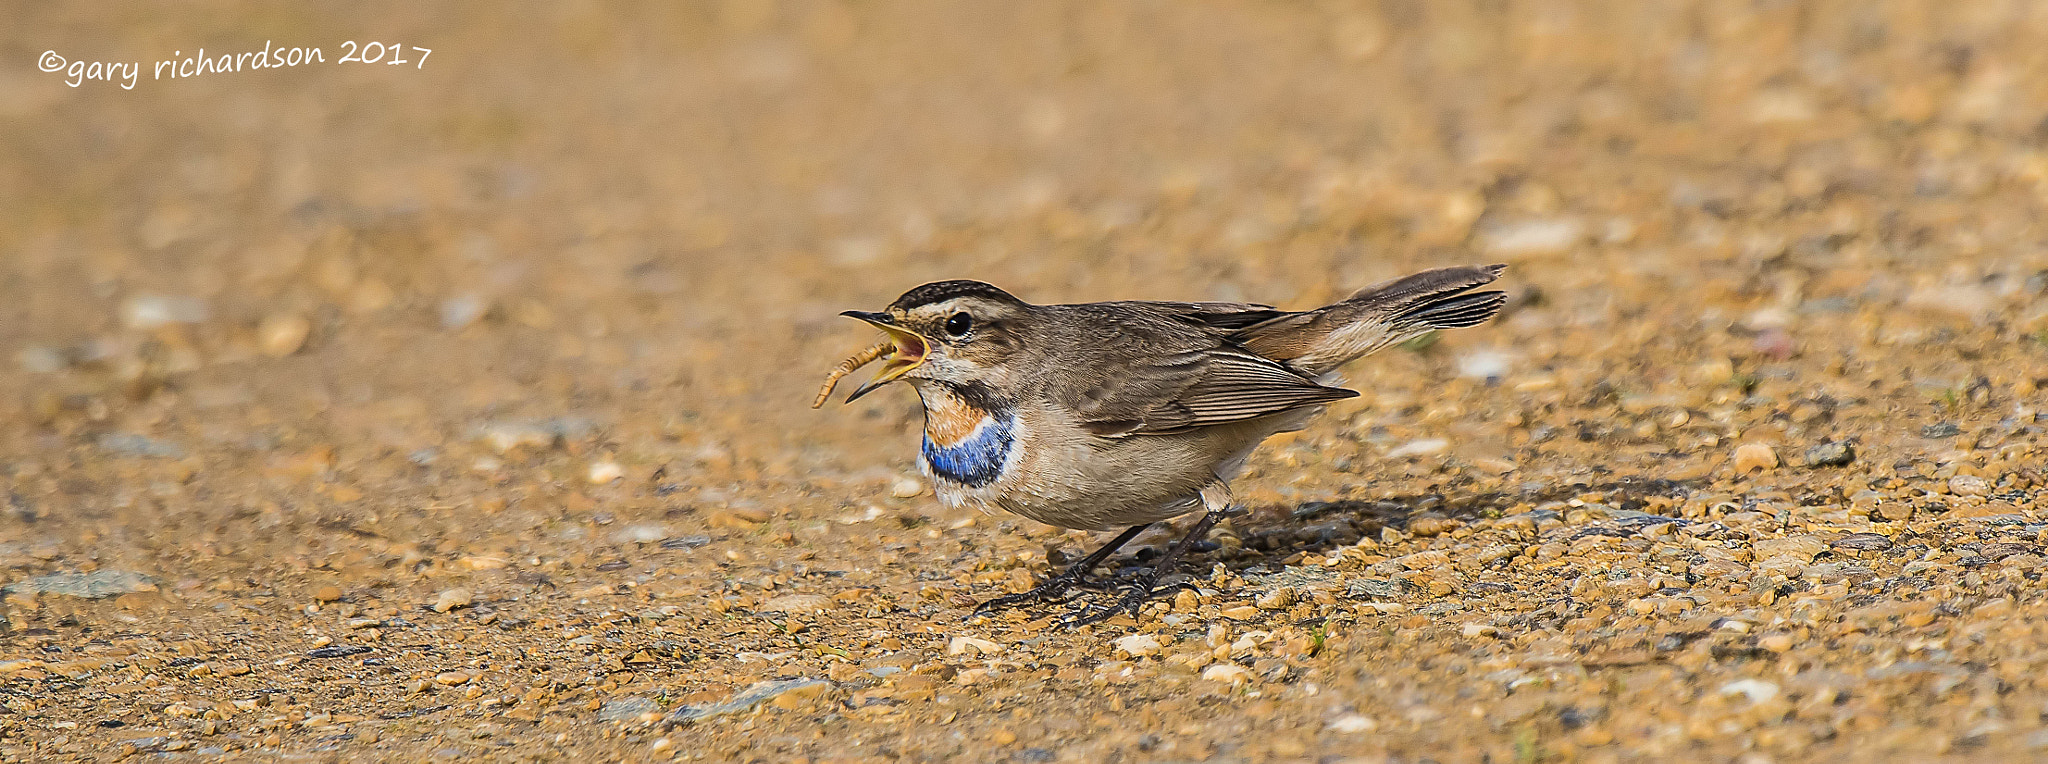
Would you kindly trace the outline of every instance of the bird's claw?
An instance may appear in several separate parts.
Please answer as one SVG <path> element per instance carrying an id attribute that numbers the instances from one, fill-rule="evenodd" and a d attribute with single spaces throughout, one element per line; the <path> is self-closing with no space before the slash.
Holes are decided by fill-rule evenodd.
<path id="1" fill-rule="evenodd" d="M 1084 603 L 1055 621 L 1055 625 L 1069 629 L 1092 625 L 1109 619 L 1120 613 L 1128 613 L 1134 620 L 1138 618 L 1143 608 L 1156 594 L 1150 581 L 1124 587 L 1124 593 L 1111 605 L 1096 605 Z"/>
<path id="2" fill-rule="evenodd" d="M 967 620 L 1011 608 L 1063 599 L 1065 594 L 1073 587 L 1092 588 L 1097 585 L 1081 576 L 1070 577 L 1061 575 L 1050 578 L 1042 584 L 1027 591 L 993 598 L 981 603 L 962 620 Z"/>

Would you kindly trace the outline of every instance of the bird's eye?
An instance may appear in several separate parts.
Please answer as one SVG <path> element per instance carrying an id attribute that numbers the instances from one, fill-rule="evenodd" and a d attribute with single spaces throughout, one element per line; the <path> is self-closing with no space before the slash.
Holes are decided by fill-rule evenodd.
<path id="1" fill-rule="evenodd" d="M 972 328 L 972 318 L 967 312 L 958 312 L 949 317 L 944 326 L 946 332 L 955 337 L 965 336 Z"/>

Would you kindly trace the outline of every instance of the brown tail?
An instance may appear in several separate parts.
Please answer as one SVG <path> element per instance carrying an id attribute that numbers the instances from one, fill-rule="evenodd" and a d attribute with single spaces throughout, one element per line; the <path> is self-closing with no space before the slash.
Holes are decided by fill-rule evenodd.
<path id="1" fill-rule="evenodd" d="M 1498 291 L 1474 292 L 1466 291 L 1494 281 L 1507 266 L 1498 264 L 1485 266 L 1465 266 L 1426 271 L 1360 290 L 1345 300 L 1313 311 L 1288 314 L 1239 330 L 1232 336 L 1249 350 L 1282 361 L 1311 376 L 1320 375 L 1354 359 L 1435 330 L 1479 325 L 1497 314 L 1505 302 L 1505 293 Z"/>

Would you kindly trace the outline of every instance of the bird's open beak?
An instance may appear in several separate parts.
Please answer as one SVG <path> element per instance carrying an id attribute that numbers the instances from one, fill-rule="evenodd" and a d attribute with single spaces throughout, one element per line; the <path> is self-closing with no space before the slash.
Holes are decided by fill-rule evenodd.
<path id="1" fill-rule="evenodd" d="M 920 335 L 895 325 L 893 317 L 886 313 L 857 311 L 845 311 L 841 315 L 862 320 L 884 331 L 895 345 L 894 353 L 889 354 L 875 377 L 851 393 L 845 400 L 850 403 L 875 389 L 898 379 L 924 362 L 931 343 Z"/>

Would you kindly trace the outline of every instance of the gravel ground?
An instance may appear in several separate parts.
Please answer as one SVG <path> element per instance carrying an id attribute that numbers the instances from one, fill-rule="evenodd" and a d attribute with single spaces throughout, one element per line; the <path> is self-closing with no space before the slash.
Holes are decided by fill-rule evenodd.
<path id="1" fill-rule="evenodd" d="M 96 7 L 27 6 L 0 36 L 0 478 L 0 759 L 1220 762 L 2018 760 L 2048 756 L 2048 598 L 2043 598 L 2048 384 L 2048 15 L 2032 3 L 1615 3 L 1342 4 L 540 4 L 516 13 L 205 3 L 111 20 Z M 1300 308 L 1425 266 L 1508 261 L 1503 318 L 1352 365 L 1360 397 L 1260 451 L 1236 489 L 1253 512 L 1223 525 L 1188 565 L 1190 586 L 1137 618 L 1064 632 L 1041 610 L 963 622 L 974 601 L 1025 587 L 1100 540 L 1014 518 L 942 509 L 915 475 L 917 404 L 903 389 L 814 412 L 805 407 L 825 369 L 872 338 L 838 310 L 876 307 L 926 279 L 982 277 L 1038 302 L 1123 298 L 1248 299 Z M 264 44 L 324 47 L 325 64 L 155 80 L 146 69 L 175 52 L 261 50 Z M 28 68 L 41 51 L 144 64 L 135 89 Z M 345 40 L 432 48 L 416 67 L 333 63 Z M 1173 538 L 1162 528 L 1116 560 L 1132 572 Z"/>

